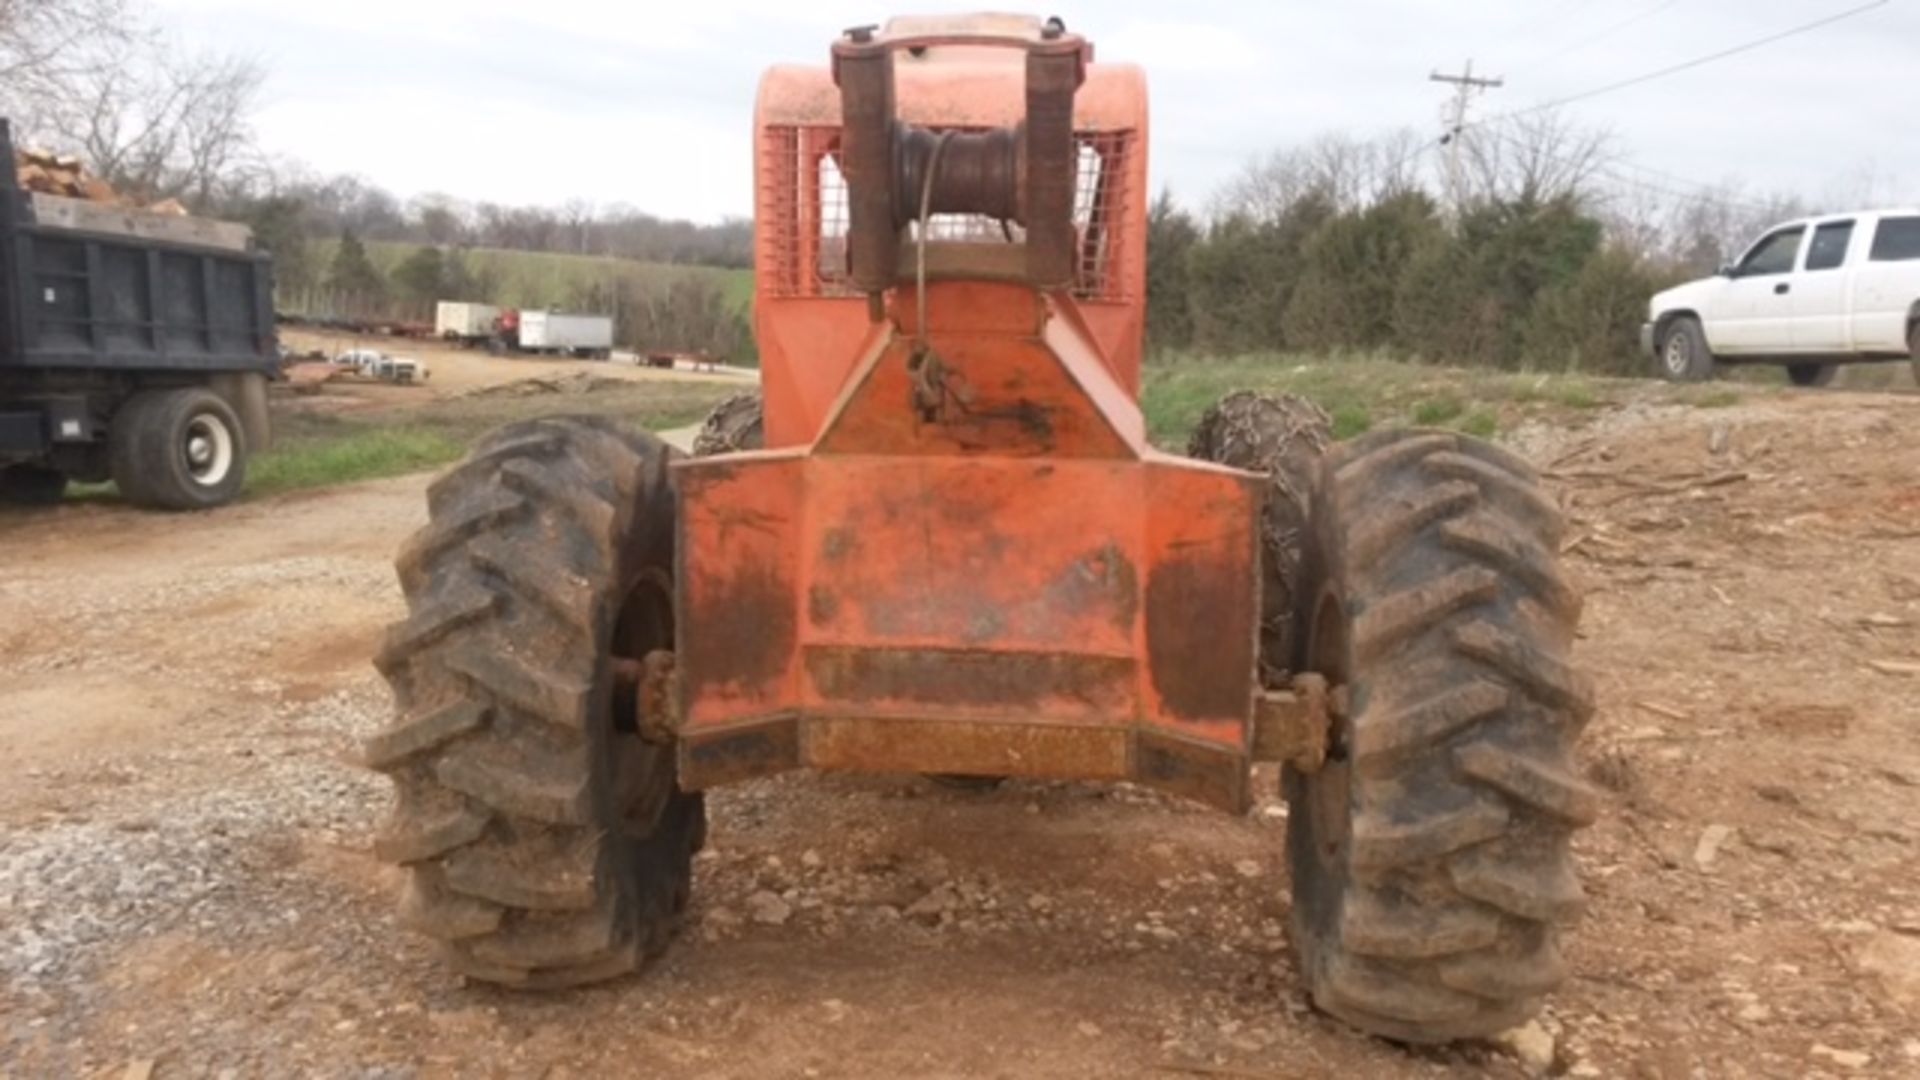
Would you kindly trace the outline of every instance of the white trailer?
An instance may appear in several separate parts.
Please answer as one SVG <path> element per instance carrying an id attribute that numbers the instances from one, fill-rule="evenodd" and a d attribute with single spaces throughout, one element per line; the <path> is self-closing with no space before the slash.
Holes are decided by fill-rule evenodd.
<path id="1" fill-rule="evenodd" d="M 471 342 L 485 341 L 495 334 L 500 308 L 489 304 L 449 301 L 441 301 L 437 304 L 435 329 L 436 335 L 444 339 Z"/>
<path id="2" fill-rule="evenodd" d="M 519 345 L 522 351 L 566 354 L 603 359 L 610 357 L 613 341 L 613 322 L 610 316 L 573 314 L 545 311 L 523 311 L 520 316 Z"/>

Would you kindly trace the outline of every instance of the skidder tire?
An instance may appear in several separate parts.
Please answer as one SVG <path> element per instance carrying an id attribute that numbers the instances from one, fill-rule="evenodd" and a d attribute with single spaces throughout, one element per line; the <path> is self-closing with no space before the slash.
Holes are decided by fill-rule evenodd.
<path id="1" fill-rule="evenodd" d="M 1267 475 L 1268 483 L 1261 525 L 1263 575 L 1261 645 L 1262 677 L 1267 686 L 1282 687 L 1294 663 L 1297 595 L 1304 535 L 1308 524 L 1310 489 L 1320 462 L 1331 442 L 1331 420 L 1315 403 L 1293 395 L 1270 396 L 1240 390 L 1222 399 L 1206 412 L 1189 440 L 1188 457 Z"/>
<path id="2" fill-rule="evenodd" d="M 514 988 L 547 989 L 603 981 L 635 970 L 665 948 L 687 902 L 692 858 L 705 833 L 703 798 L 678 790 L 674 746 L 646 741 L 637 730 L 634 684 L 617 676 L 616 662 L 672 647 L 674 504 L 667 471 L 670 451 L 655 439 L 594 417 L 518 423 L 491 434 L 429 489 L 429 523 L 405 544 L 396 565 L 410 614 L 390 628 L 375 663 L 393 686 L 399 718 L 364 747 L 368 765 L 393 776 L 397 797 L 392 819 L 375 844 L 378 855 L 409 870 L 401 922 L 444 943 L 453 967 L 471 978 Z"/>
<path id="3" fill-rule="evenodd" d="M 744 392 L 725 399 L 713 408 L 704 421 L 693 443 L 693 456 L 701 457 L 746 450 L 758 450 L 764 447 L 763 399 L 759 393 Z"/>
<path id="4" fill-rule="evenodd" d="M 1312 998 L 1321 1009 L 1363 1030 L 1400 1041 L 1425 1043 L 1491 1035 L 1527 1019 L 1565 975 L 1556 936 L 1584 905 L 1569 851 L 1571 831 L 1594 820 L 1600 798 L 1575 772 L 1572 749 L 1592 710 L 1590 683 L 1567 662 L 1581 603 L 1555 564 L 1563 519 L 1527 464 L 1487 443 L 1447 432 L 1408 431 L 1376 433 L 1335 449 L 1319 471 L 1305 556 L 1300 666 L 1346 688 L 1345 718 L 1336 722 L 1328 764 L 1314 774 L 1282 774 L 1290 805 L 1288 847 L 1294 895 L 1293 937 Z"/>

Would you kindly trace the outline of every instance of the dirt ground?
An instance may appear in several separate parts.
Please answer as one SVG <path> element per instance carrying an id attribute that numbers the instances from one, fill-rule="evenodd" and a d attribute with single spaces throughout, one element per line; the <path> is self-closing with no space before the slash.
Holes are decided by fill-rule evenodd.
<path id="1" fill-rule="evenodd" d="M 245 504 L 207 515 L 155 517 L 96 502 L 0 521 L 0 1076 L 596 1076 L 805 1077 L 994 1076 L 1439 1077 L 1521 1074 L 1519 1057 L 1489 1045 L 1413 1051 L 1356 1035 L 1308 1009 L 1285 948 L 1284 808 L 1270 799 L 1239 820 L 1124 787 L 1021 783 L 983 794 L 950 791 L 917 778 L 788 777 L 717 792 L 687 928 L 667 958 L 644 977 L 589 991 L 536 999 L 462 985 L 392 919 L 396 875 L 369 854 L 388 787 L 351 764 L 358 740 L 386 721 L 388 702 L 367 661 L 383 623 L 401 614 L 390 555 L 424 516 L 421 476 Z M 1585 751 L 1590 775 L 1613 794 L 1608 813 L 1577 841 L 1591 906 L 1567 951 L 1576 972 L 1531 1035 L 1546 1072 L 1585 1077 L 1916 1076 L 1920 1064 L 1920 397 L 1816 392 L 1721 409 L 1644 406 L 1600 414 L 1582 431 L 1521 430 L 1514 442 L 1548 470 L 1571 519 L 1567 559 L 1588 597 L 1579 657 L 1602 693 Z"/>
<path id="2" fill-rule="evenodd" d="M 371 349 L 424 362 L 430 371 L 427 381 L 418 387 L 370 387 L 399 403 L 411 400 L 446 398 L 473 390 L 531 378 L 554 378 L 579 374 L 637 380 L 671 377 L 731 382 L 758 375 L 754 371 L 721 365 L 701 369 L 683 361 L 670 371 L 638 364 L 633 356 L 619 352 L 611 362 L 527 356 L 493 356 L 481 349 L 464 349 L 435 340 L 412 340 L 305 329 L 282 329 L 282 343 L 295 354 L 318 352 L 330 357 L 355 349 Z"/>

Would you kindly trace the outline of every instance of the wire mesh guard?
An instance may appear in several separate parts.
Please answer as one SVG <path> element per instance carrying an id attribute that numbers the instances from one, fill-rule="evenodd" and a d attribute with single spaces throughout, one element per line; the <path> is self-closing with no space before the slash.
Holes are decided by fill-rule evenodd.
<path id="1" fill-rule="evenodd" d="M 849 219 L 847 186 L 837 163 L 837 128 L 772 127 L 763 134 L 758 224 L 762 234 L 762 285 L 773 296 L 849 296 L 858 294 L 848 280 L 847 236 Z M 1073 294 L 1080 299 L 1115 301 L 1125 299 L 1124 282 L 1116 267 L 1132 132 L 1078 133 L 1077 175 L 1073 216 L 1078 248 Z M 981 243 L 1019 243 L 1025 241 L 1022 227 L 982 215 L 936 214 L 928 222 L 927 235 L 934 241 Z M 909 225 L 908 236 L 918 237 L 919 222 Z"/>

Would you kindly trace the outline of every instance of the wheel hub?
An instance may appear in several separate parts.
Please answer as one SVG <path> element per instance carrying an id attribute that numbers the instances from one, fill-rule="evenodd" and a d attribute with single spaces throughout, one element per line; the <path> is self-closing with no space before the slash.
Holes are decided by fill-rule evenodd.
<path id="1" fill-rule="evenodd" d="M 1666 366 L 1671 373 L 1678 375 L 1686 372 L 1689 362 L 1688 347 L 1678 333 L 1670 336 L 1664 351 Z"/>

